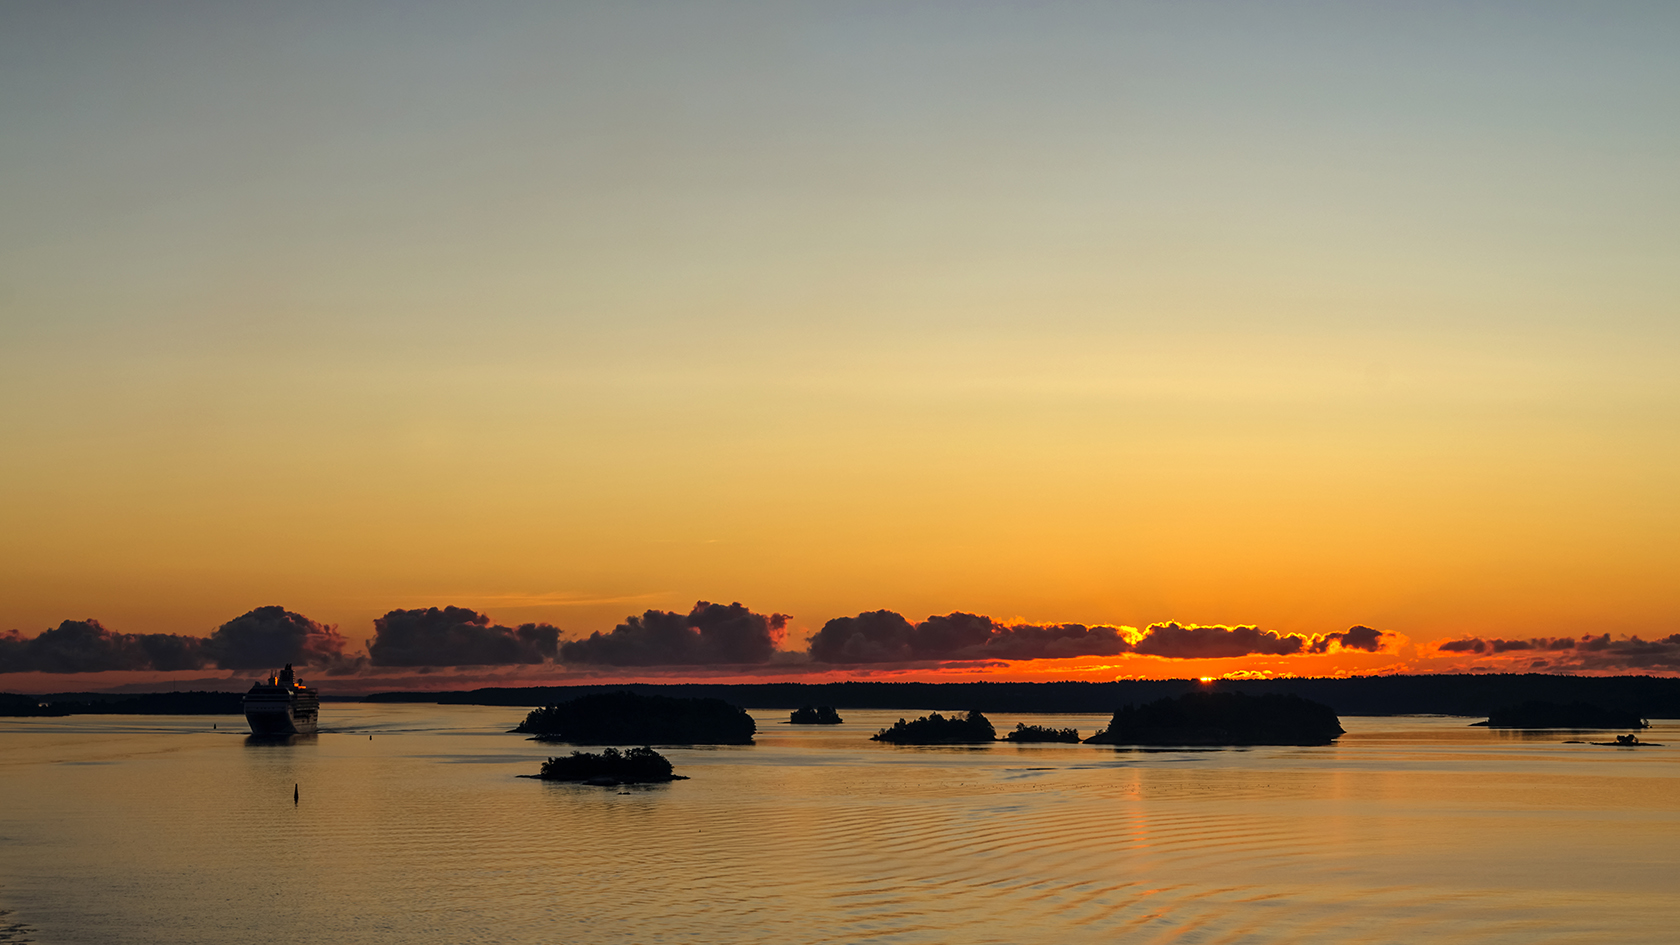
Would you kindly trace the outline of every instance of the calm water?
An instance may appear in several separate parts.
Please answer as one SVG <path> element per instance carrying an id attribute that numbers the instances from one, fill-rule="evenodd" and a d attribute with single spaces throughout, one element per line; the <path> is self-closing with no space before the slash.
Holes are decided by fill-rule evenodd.
<path id="1" fill-rule="evenodd" d="M 867 742 L 867 734 L 906 713 L 849 711 L 839 728 L 792 728 L 764 710 L 757 746 L 666 751 L 688 781 L 629 790 L 522 781 L 552 749 L 506 734 L 522 709 L 328 704 L 322 718 L 334 731 L 286 745 L 248 745 L 242 718 L 98 717 L 0 721 L 0 910 L 0 940 L 46 943 L 221 943 L 269 940 L 345 943 L 1310 942 L 1676 942 L 1680 933 L 1680 723 L 1660 723 L 1645 737 L 1678 747 L 1632 750 L 1565 744 L 1562 732 L 1524 738 L 1470 727 L 1460 718 L 1343 719 L 1349 731 L 1334 748 L 1143 753 L 1088 746 L 897 748 Z M 1102 717 L 993 715 L 1000 732 L 1022 720 L 1095 730 Z"/>

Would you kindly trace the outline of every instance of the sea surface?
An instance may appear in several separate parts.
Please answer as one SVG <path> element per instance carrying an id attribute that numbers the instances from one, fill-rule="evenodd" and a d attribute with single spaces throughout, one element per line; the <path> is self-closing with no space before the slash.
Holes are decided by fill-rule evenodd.
<path id="1" fill-rule="evenodd" d="M 261 942 L 411 943 L 1255 943 L 1680 942 L 1680 722 L 1659 722 L 1641 737 L 1676 747 L 1623 749 L 1565 742 L 1609 734 L 1491 732 L 1455 717 L 1343 718 L 1347 733 L 1334 747 L 1145 752 L 1082 745 L 913 748 L 870 743 L 868 734 L 911 712 L 845 711 L 841 727 L 789 727 L 786 711 L 754 711 L 760 733 L 755 746 L 665 750 L 686 781 L 624 789 L 521 780 L 564 748 L 508 734 L 523 709 L 327 703 L 320 735 L 277 744 L 248 741 L 241 717 L 84 716 L 0 721 L 0 942 L 120 944 Z M 1103 717 L 993 714 L 1000 733 L 1020 721 L 1095 731 Z"/>

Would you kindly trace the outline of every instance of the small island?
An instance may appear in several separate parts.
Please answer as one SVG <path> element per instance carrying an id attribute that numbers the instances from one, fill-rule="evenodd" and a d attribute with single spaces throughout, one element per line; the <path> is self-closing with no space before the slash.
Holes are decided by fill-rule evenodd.
<path id="1" fill-rule="evenodd" d="M 1614 710 L 1583 702 L 1576 702 L 1565 705 L 1542 701 L 1529 701 L 1490 713 L 1489 720 L 1471 724 L 1493 728 L 1533 729 L 1645 729 L 1649 724 L 1635 712 Z"/>
<path id="2" fill-rule="evenodd" d="M 610 786 L 624 784 L 661 783 L 687 779 L 673 774 L 673 767 L 669 761 L 650 747 L 640 747 L 621 753 L 616 748 L 608 748 L 599 754 L 574 751 L 568 758 L 550 758 L 542 764 L 541 774 L 520 776 L 552 781 L 580 782 L 592 785 Z"/>
<path id="3" fill-rule="evenodd" d="M 832 725 L 841 724 L 843 720 L 832 706 L 822 706 L 818 707 L 807 705 L 793 712 L 790 717 L 789 724 L 804 725 Z"/>
<path id="4" fill-rule="evenodd" d="M 972 710 L 963 717 L 952 716 L 947 718 L 936 712 L 909 722 L 901 718 L 890 728 L 880 730 L 871 740 L 904 745 L 931 745 L 989 743 L 996 740 L 995 730 L 989 720 L 977 710 Z"/>
<path id="5" fill-rule="evenodd" d="M 1015 730 L 1005 735 L 1003 740 L 1018 743 L 1079 743 L 1081 739 L 1076 728 L 1068 728 L 1058 729 L 1035 725 L 1029 726 L 1019 722 Z"/>
<path id="6" fill-rule="evenodd" d="M 744 710 L 719 699 L 646 696 L 623 690 L 584 696 L 567 702 L 533 710 L 513 732 L 533 735 L 533 740 L 588 745 L 635 745 L 752 744 L 756 723 Z"/>
<path id="7" fill-rule="evenodd" d="M 1140 706 L 1126 706 L 1115 713 L 1107 729 L 1085 740 L 1089 744 L 1156 746 L 1188 746 L 1327 745 L 1345 732 L 1332 708 L 1293 695 L 1271 694 L 1253 697 L 1239 692 L 1192 692 L 1176 698 L 1165 698 Z"/>

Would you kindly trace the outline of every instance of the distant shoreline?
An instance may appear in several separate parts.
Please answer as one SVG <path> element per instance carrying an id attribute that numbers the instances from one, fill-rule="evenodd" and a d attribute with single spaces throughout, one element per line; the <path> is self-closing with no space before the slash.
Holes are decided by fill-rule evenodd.
<path id="1" fill-rule="evenodd" d="M 1249 680 L 1127 680 L 1111 682 L 965 682 L 961 683 L 867 682 L 728 684 L 634 684 L 474 689 L 469 691 L 375 693 L 364 702 L 531 707 L 548 705 L 599 692 L 626 690 L 643 694 L 718 699 L 749 709 L 783 709 L 810 704 L 830 705 L 838 709 L 945 710 L 972 708 L 995 713 L 1062 713 L 1107 714 L 1126 704 L 1141 704 L 1194 691 L 1231 691 L 1253 695 L 1292 694 L 1330 706 L 1340 716 L 1442 715 L 1484 718 L 1505 707 L 1529 701 L 1584 702 L 1636 712 L 1643 718 L 1680 718 L 1680 678 L 1644 676 L 1581 677 L 1541 674 L 1458 674 Z"/>
<path id="2" fill-rule="evenodd" d="M 718 699 L 749 709 L 783 709 L 816 703 L 842 709 L 943 710 L 976 708 L 986 712 L 1111 714 L 1117 707 L 1208 689 L 1252 694 L 1292 694 L 1326 704 L 1343 716 L 1443 715 L 1482 719 L 1505 707 L 1530 701 L 1581 702 L 1633 712 L 1644 718 L 1680 719 L 1680 678 L 1644 676 L 1581 677 L 1541 674 L 1463 674 L 1250 680 L 1130 680 L 1110 682 L 964 682 L 960 683 L 872 682 L 725 684 L 692 683 L 550 686 L 422 692 L 409 691 L 378 693 L 363 697 L 323 697 L 323 702 L 422 703 L 530 708 L 556 704 L 590 694 L 626 690 L 643 694 Z M 241 693 L 182 692 L 138 694 L 75 693 L 0 697 L 0 711 L 7 715 L 129 714 L 238 715 Z M 51 712 L 5 711 L 8 698 L 21 708 L 46 702 Z"/>

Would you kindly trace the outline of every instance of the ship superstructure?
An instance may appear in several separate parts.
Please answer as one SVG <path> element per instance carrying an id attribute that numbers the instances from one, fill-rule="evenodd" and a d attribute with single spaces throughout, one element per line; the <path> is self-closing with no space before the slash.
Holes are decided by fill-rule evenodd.
<path id="1" fill-rule="evenodd" d="M 243 699 L 244 712 L 254 735 L 272 735 L 313 734 L 317 732 L 319 709 L 318 691 L 306 686 L 295 677 L 292 665 L 288 663 L 284 669 L 253 685 Z"/>

